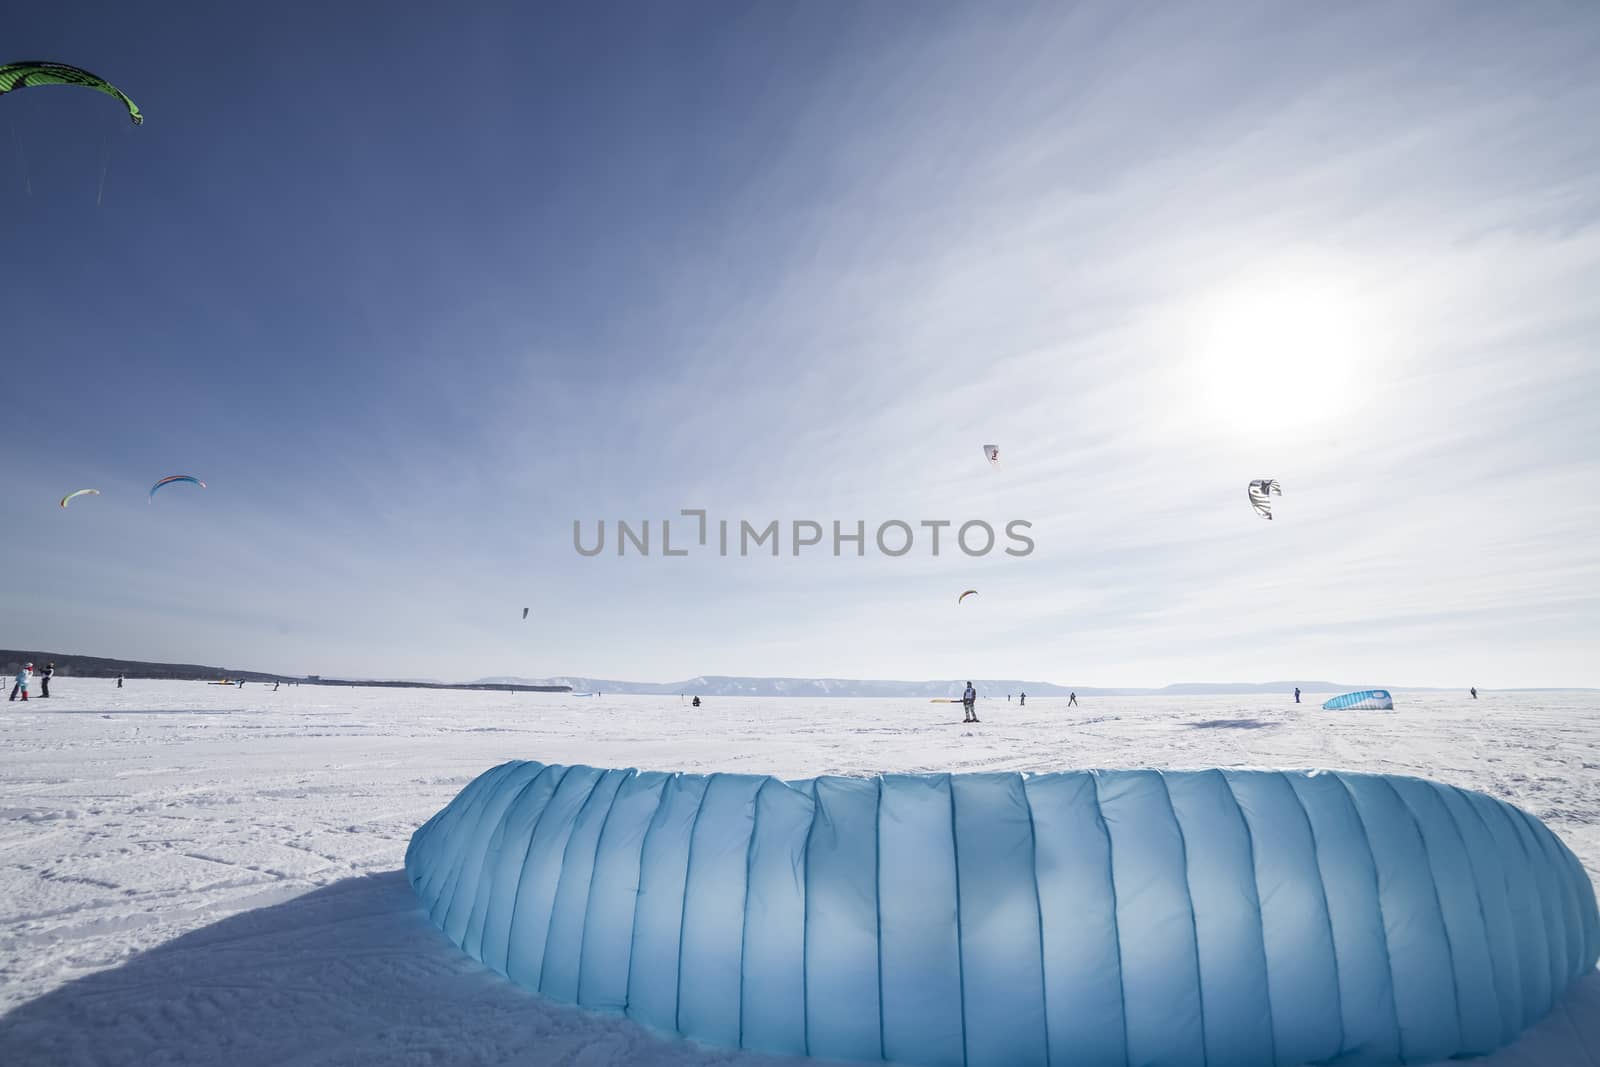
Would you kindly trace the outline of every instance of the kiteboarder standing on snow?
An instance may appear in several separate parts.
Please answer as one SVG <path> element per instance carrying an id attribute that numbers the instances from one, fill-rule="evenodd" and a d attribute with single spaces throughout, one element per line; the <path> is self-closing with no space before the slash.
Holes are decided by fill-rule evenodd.
<path id="1" fill-rule="evenodd" d="M 975 712 L 976 693 L 972 683 L 968 681 L 964 690 L 962 698 L 965 714 L 964 722 L 978 722 Z"/>
<path id="2" fill-rule="evenodd" d="M 32 672 L 32 664 L 27 662 L 17 674 L 14 686 L 9 698 L 10 702 L 16 700 L 20 691 L 21 699 L 25 702 L 29 699 L 28 688 Z"/>
<path id="3" fill-rule="evenodd" d="M 1069 706 L 1077 706 L 1078 702 L 1076 696 L 1075 691 L 1069 693 Z"/>
<path id="4" fill-rule="evenodd" d="M 1298 686 L 1294 688 L 1294 700 L 1297 704 L 1301 703 L 1301 690 Z"/>
<path id="5" fill-rule="evenodd" d="M 41 686 L 41 698 L 49 698 L 49 683 L 54 674 L 55 668 L 53 662 L 48 662 L 40 680 Z"/>
<path id="6" fill-rule="evenodd" d="M 1470 688 L 1471 697 L 1474 699 L 1477 699 L 1477 691 L 1475 687 Z"/>
<path id="7" fill-rule="evenodd" d="M 1020 693 L 1019 706 L 1025 706 L 1026 698 L 1025 692 Z"/>

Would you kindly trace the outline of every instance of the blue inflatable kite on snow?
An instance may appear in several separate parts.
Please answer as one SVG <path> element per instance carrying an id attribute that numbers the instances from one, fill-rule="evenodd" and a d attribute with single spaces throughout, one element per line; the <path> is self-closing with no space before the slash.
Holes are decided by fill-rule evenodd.
<path id="1" fill-rule="evenodd" d="M 1393 710 L 1394 705 L 1391 694 L 1386 690 L 1363 690 L 1340 695 L 1327 700 L 1322 706 L 1324 710 Z"/>
<path id="2" fill-rule="evenodd" d="M 644 773 L 514 761 L 487 771 L 413 835 L 405 870 L 433 921 L 465 951 L 529 989 L 714 1044 L 842 1059 L 941 1065 L 1070 1064 L 1080 1067 L 1414 1063 L 1489 1051 L 1512 1040 L 1600 957 L 1600 925 L 1593 889 L 1577 859 L 1542 823 L 1514 807 L 1477 793 L 1412 778 L 1326 772 L 1150 771 L 825 777 L 791 783 L 759 776 Z"/>

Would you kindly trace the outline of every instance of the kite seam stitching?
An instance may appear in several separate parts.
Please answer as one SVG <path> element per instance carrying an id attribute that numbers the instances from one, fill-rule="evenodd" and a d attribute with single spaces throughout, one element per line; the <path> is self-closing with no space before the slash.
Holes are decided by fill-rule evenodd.
<path id="1" fill-rule="evenodd" d="M 604 771 L 596 775 L 573 817 L 562 852 L 560 867 L 551 899 L 550 914 L 546 924 L 544 949 L 541 954 L 540 967 L 539 991 L 542 991 L 543 979 L 548 966 L 551 940 L 560 894 L 561 885 L 568 872 L 567 862 L 578 825 L 604 778 Z"/>
<path id="2" fill-rule="evenodd" d="M 1183 882 L 1189 910 L 1194 948 L 1196 989 L 1199 1011 L 1202 1064 L 1209 1065 L 1209 1051 L 1206 1035 L 1205 1001 L 1200 959 L 1200 948 L 1198 934 L 1198 924 L 1192 887 L 1189 882 L 1189 868 L 1186 836 L 1177 814 L 1165 776 L 1159 769 L 1154 774 L 1162 786 L 1164 796 L 1167 801 L 1169 814 L 1177 831 L 1180 847 L 1180 858 L 1184 874 Z"/>
<path id="3" fill-rule="evenodd" d="M 874 816 L 874 880 L 876 975 L 880 1057 L 887 1062 L 885 1026 L 883 980 L 882 874 L 881 851 L 882 830 L 883 776 L 876 777 L 876 792 Z"/>
<path id="4" fill-rule="evenodd" d="M 1527 884 L 1538 901 L 1544 932 L 1543 937 L 1533 939 L 1543 950 L 1546 956 L 1543 969 L 1544 979 L 1549 985 L 1547 995 L 1543 998 L 1537 1014 L 1542 1016 L 1552 1008 L 1557 998 L 1557 991 L 1553 973 L 1554 961 L 1551 956 L 1549 937 L 1550 916 L 1547 910 L 1548 902 L 1545 898 L 1535 864 L 1519 829 L 1519 824 L 1510 816 L 1511 805 L 1498 801 L 1495 806 L 1523 857 L 1524 868 L 1527 873 Z"/>
<path id="5" fill-rule="evenodd" d="M 1256 864 L 1253 831 L 1241 805 L 1228 772 L 1219 769 L 1218 773 L 1221 777 L 1245 835 L 1248 853 L 1250 881 L 1254 899 L 1255 926 L 1261 948 L 1262 983 L 1267 1003 L 1267 1019 L 1269 1040 L 1275 1061 L 1278 1054 L 1275 1019 L 1272 1003 L 1270 972 L 1270 962 L 1266 947 L 1265 925 L 1261 905 L 1261 896 Z"/>
<path id="6" fill-rule="evenodd" d="M 676 948 L 677 964 L 674 988 L 674 1029 L 681 1033 L 683 932 L 686 921 L 689 884 L 693 869 L 693 852 L 697 828 L 713 783 L 721 776 L 720 772 L 711 774 L 706 780 L 706 785 L 699 796 L 694 816 L 691 821 L 685 855 L 685 872 L 680 909 L 680 918 Z"/>
<path id="7" fill-rule="evenodd" d="M 1044 1034 L 1045 1060 L 1047 1064 L 1053 1062 L 1050 1051 L 1050 1019 L 1047 970 L 1045 963 L 1042 896 L 1039 885 L 1038 868 L 1037 832 L 1031 800 L 1027 788 L 1027 776 L 1019 773 L 1017 777 L 1021 789 L 1024 806 L 1029 815 L 1031 873 L 1035 900 L 1040 958 L 1040 984 L 1042 1015 L 1041 1021 Z"/>
<path id="8" fill-rule="evenodd" d="M 1514 971 L 1515 1008 L 1517 1020 L 1517 1032 L 1523 1030 L 1529 1022 L 1526 1004 L 1530 991 L 1524 973 L 1522 954 L 1518 950 L 1515 918 L 1511 913 L 1511 901 L 1515 896 L 1511 884 L 1508 864 L 1500 862 L 1500 842 L 1495 836 L 1472 794 L 1466 794 L 1466 800 L 1468 809 L 1481 826 L 1494 853 L 1495 865 L 1506 895 L 1509 929 L 1512 939 L 1511 961 Z"/>
<path id="9" fill-rule="evenodd" d="M 1493 992 L 1497 1014 L 1501 1014 L 1496 1028 L 1497 1044 L 1504 1029 L 1503 1006 L 1500 1002 L 1499 992 L 1495 985 L 1495 978 L 1500 969 L 1495 963 L 1486 910 L 1472 852 L 1459 822 L 1443 794 L 1450 787 L 1431 781 L 1424 784 L 1431 786 L 1461 845 L 1471 879 L 1473 892 L 1478 906 L 1478 914 L 1485 946 L 1490 962 L 1489 988 Z"/>
<path id="10" fill-rule="evenodd" d="M 751 832 L 746 847 L 744 900 L 741 910 L 741 935 L 739 961 L 739 1006 L 738 1013 L 739 1047 L 744 1049 L 744 993 L 746 948 L 749 918 L 750 885 L 755 845 L 759 832 L 760 796 L 772 779 L 768 775 L 758 786 L 751 798 L 752 812 Z"/>
<path id="11" fill-rule="evenodd" d="M 1550 854 L 1548 842 L 1540 832 L 1549 833 L 1542 824 L 1520 809 L 1515 809 L 1538 846 L 1548 867 L 1552 869 L 1551 876 L 1556 883 L 1558 904 L 1567 919 L 1577 918 L 1581 924 L 1581 915 L 1575 915 L 1576 903 L 1570 909 L 1571 888 L 1567 883 L 1567 879 L 1559 876 L 1560 871 Z M 1578 973 L 1572 966 L 1572 948 L 1569 941 L 1564 938 L 1561 943 L 1562 954 L 1561 985 L 1562 990 Z M 1553 987 L 1553 997 L 1559 992 Z"/>
<path id="12" fill-rule="evenodd" d="M 1116 880 L 1114 870 L 1114 847 L 1111 834 L 1105 819 L 1100 796 L 1098 773 L 1090 770 L 1089 775 L 1093 791 L 1096 822 L 1105 838 L 1107 849 L 1106 872 L 1111 896 L 1114 939 L 1117 953 L 1117 971 L 1119 995 L 1119 1008 L 1121 1017 L 1123 1040 L 1123 1056 L 1125 1065 L 1130 1055 L 1125 980 L 1123 967 L 1120 913 L 1118 908 Z"/>
<path id="13" fill-rule="evenodd" d="M 578 978 L 576 988 L 577 1003 L 583 1005 L 585 1001 L 583 994 L 585 949 L 590 916 L 594 913 L 592 907 L 595 882 L 594 872 L 599 866 L 609 822 L 617 806 L 617 800 L 627 783 L 637 778 L 637 769 L 627 768 L 622 771 L 622 778 L 611 797 L 597 837 L 589 887 L 585 896 L 585 915 L 579 937 L 578 966 Z"/>
<path id="14" fill-rule="evenodd" d="M 1431 851 L 1428 846 L 1419 817 L 1392 782 L 1387 779 L 1382 779 L 1384 786 L 1393 794 L 1409 817 L 1422 849 L 1431 890 L 1443 934 L 1451 978 L 1451 988 L 1456 1007 L 1456 1044 L 1461 1044 L 1464 1025 L 1460 1001 L 1460 987 L 1452 939 L 1438 890 L 1438 885 L 1431 858 Z"/>
<path id="15" fill-rule="evenodd" d="M 1348 1037 L 1345 1030 L 1342 985 L 1340 977 L 1338 942 L 1334 933 L 1327 886 L 1322 874 L 1320 849 L 1316 831 L 1305 803 L 1289 777 L 1281 771 L 1277 774 L 1287 787 L 1302 815 L 1311 842 L 1313 863 L 1316 869 L 1316 884 L 1322 899 L 1326 927 L 1328 931 L 1330 951 L 1333 965 L 1336 1015 L 1339 1025 L 1339 1050 L 1346 1049 Z"/>
<path id="16" fill-rule="evenodd" d="M 667 790 L 682 776 L 680 772 L 672 772 L 663 779 L 662 789 L 657 798 L 657 805 L 646 827 L 640 847 L 639 873 L 634 891 L 634 907 L 630 922 L 629 957 L 627 980 L 623 998 L 623 1011 L 631 1016 L 631 996 L 633 965 L 636 955 L 634 950 L 638 932 L 638 910 L 637 903 L 644 890 L 644 858 L 649 846 L 651 837 L 656 830 L 667 806 Z"/>
<path id="17" fill-rule="evenodd" d="M 1374 893 L 1383 937 L 1385 967 L 1388 973 L 1390 998 L 1394 1013 L 1396 1046 L 1402 1060 L 1405 1060 L 1405 1037 L 1399 1008 L 1393 964 L 1392 948 L 1389 941 L 1387 917 L 1384 913 L 1382 887 L 1376 855 L 1364 815 L 1355 798 L 1354 791 L 1341 772 L 1333 772 L 1332 776 L 1338 781 L 1344 790 L 1361 831 L 1363 842 L 1368 852 L 1373 878 Z"/>
<path id="18" fill-rule="evenodd" d="M 543 820 L 560 787 L 571 767 L 562 767 L 549 796 L 535 818 L 529 834 L 528 844 L 523 860 L 518 869 L 517 890 L 513 897 L 512 909 L 507 928 L 506 970 L 509 977 L 511 968 L 511 951 L 516 943 L 514 932 L 519 910 L 521 892 L 525 882 L 523 875 L 533 844 Z M 546 773 L 556 769 L 547 765 L 535 778 L 542 777 Z"/>
<path id="19" fill-rule="evenodd" d="M 485 881 L 485 874 L 489 872 L 492 858 L 497 859 L 504 850 L 505 838 L 505 819 L 539 775 L 535 774 L 528 782 L 518 789 L 502 811 L 500 825 L 489 838 L 480 864 L 478 885 L 482 887 Z M 463 935 L 464 939 L 470 936 L 473 916 L 478 913 L 477 893 L 468 915 L 467 927 Z M 483 922 L 485 926 L 493 892 L 492 885 L 484 899 Z M 480 924 L 476 957 L 482 959 L 483 925 Z M 499 850 L 493 848 L 496 835 L 500 841 Z M 503 786 L 502 782 L 496 784 L 496 791 Z M 492 874 L 489 880 L 493 881 Z"/>
<path id="20" fill-rule="evenodd" d="M 964 947 L 962 932 L 959 845 L 957 827 L 954 782 L 951 775 L 945 774 L 943 778 L 949 798 L 952 853 L 955 893 L 955 905 L 959 986 L 961 1001 L 961 1014 L 963 1066 L 970 1062 L 966 1013 L 966 993 Z"/>
<path id="21" fill-rule="evenodd" d="M 487 781 L 474 797 L 472 802 L 463 813 L 462 821 L 470 828 L 463 832 L 461 842 L 451 863 L 449 873 L 443 882 L 437 904 L 443 902 L 444 914 L 438 925 L 448 934 L 449 918 L 456 908 L 456 895 L 460 885 L 461 874 L 470 864 L 469 852 L 472 844 L 473 833 L 481 822 L 485 810 L 503 781 L 509 777 L 516 765 L 512 760 L 493 769 L 494 777 L 492 783 Z M 462 942 L 456 942 L 464 949 L 465 930 Z"/>

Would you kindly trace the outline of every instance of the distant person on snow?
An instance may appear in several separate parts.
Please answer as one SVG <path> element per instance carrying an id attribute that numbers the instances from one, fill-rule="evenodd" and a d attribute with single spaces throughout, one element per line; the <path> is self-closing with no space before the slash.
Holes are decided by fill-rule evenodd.
<path id="1" fill-rule="evenodd" d="M 117 678 L 117 683 L 116 687 L 120 690 L 123 686 L 124 676 L 119 674 Z"/>
<path id="2" fill-rule="evenodd" d="M 49 698 L 49 684 L 50 680 L 53 676 L 55 669 L 53 662 L 49 662 L 40 680 L 40 687 L 41 689 L 40 698 Z"/>
<path id="3" fill-rule="evenodd" d="M 1026 698 L 1025 692 L 1020 694 L 1019 706 L 1025 706 Z"/>
<path id="4" fill-rule="evenodd" d="M 697 694 L 691 701 L 691 706 L 697 708 L 701 706 L 701 701 Z"/>
<path id="5" fill-rule="evenodd" d="M 278 691 L 279 687 L 281 683 L 276 681 L 274 684 L 274 692 Z"/>
<path id="6" fill-rule="evenodd" d="M 1078 702 L 1077 701 L 1075 691 L 1069 694 L 1069 706 L 1076 706 Z"/>
<path id="7" fill-rule="evenodd" d="M 20 692 L 21 699 L 25 702 L 29 699 L 28 687 L 32 672 L 32 664 L 28 663 L 23 666 L 16 676 L 14 686 L 9 698 L 10 702 L 16 700 Z"/>
<path id="8" fill-rule="evenodd" d="M 1301 703 L 1301 691 L 1299 687 L 1295 687 L 1294 692 L 1294 700 L 1297 704 Z"/>
<path id="9" fill-rule="evenodd" d="M 962 698 L 965 714 L 964 722 L 978 722 L 975 711 L 976 692 L 971 682 L 967 681 Z"/>
<path id="10" fill-rule="evenodd" d="M 1474 699 L 1477 699 L 1477 691 L 1475 687 L 1470 688 L 1471 697 Z"/>

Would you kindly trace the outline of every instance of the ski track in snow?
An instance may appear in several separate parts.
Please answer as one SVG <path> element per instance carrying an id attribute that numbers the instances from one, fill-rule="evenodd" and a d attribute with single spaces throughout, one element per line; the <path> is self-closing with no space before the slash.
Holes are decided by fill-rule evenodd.
<path id="1" fill-rule="evenodd" d="M 1025 708 L 991 697 L 980 702 L 981 725 L 962 726 L 958 706 L 911 699 L 716 698 L 693 710 L 675 696 L 576 698 L 552 694 L 265 686 L 131 680 L 120 692 L 111 681 L 57 677 L 51 700 L 9 703 L 0 719 L 0 1064 L 533 1064 L 584 1067 L 626 1063 L 745 1067 L 810 1062 L 719 1050 L 649 1032 L 629 1021 L 544 1001 L 464 956 L 426 921 L 400 869 L 410 834 L 482 770 L 511 758 L 648 769 L 761 773 L 789 779 L 824 774 L 1129 767 L 1325 767 L 1424 776 L 1504 798 L 1546 821 L 1600 882 L 1600 694 L 1398 694 L 1396 712 L 1330 712 L 1278 696 L 1088 698 L 1072 709 L 1062 699 L 1036 698 Z M 1499 1067 L 1600 1064 L 1600 974 L 1581 982 L 1554 1014 L 1515 1046 L 1478 1063 Z"/>

